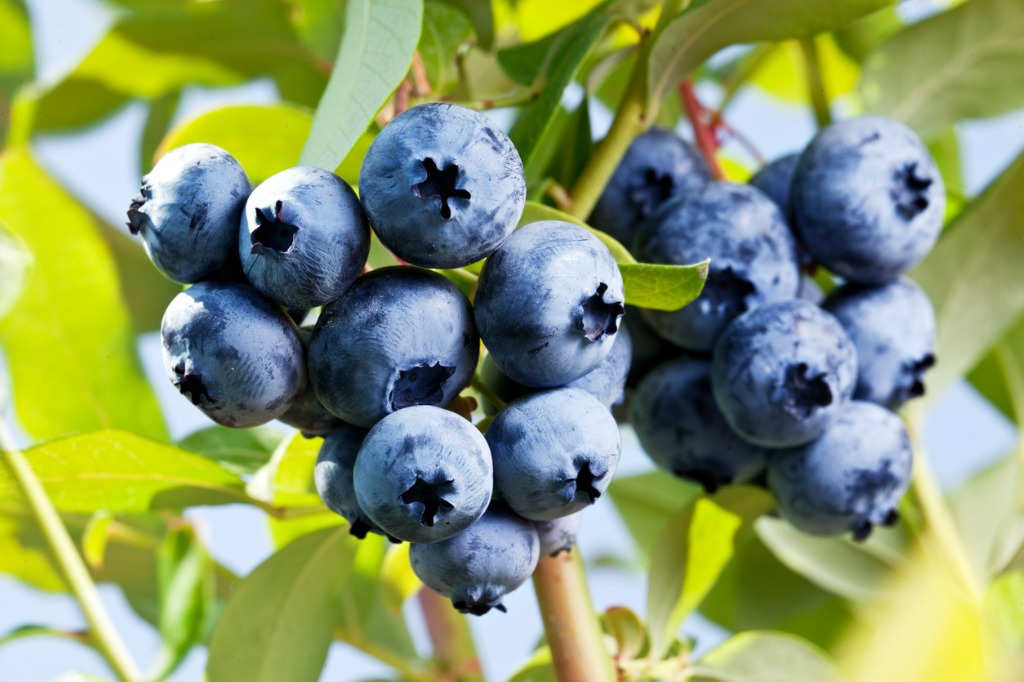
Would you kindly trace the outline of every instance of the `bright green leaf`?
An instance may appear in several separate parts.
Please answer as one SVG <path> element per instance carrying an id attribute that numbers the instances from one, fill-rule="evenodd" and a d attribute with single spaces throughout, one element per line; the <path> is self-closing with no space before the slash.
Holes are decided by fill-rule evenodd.
<path id="1" fill-rule="evenodd" d="M 545 645 L 537 649 L 528 661 L 527 661 L 509 678 L 509 682 L 557 682 L 552 660 L 552 655 L 549 647 Z"/>
<path id="2" fill-rule="evenodd" d="M 277 506 L 294 507 L 321 507 L 322 503 L 315 489 L 313 474 L 318 454 L 323 438 L 306 439 L 296 432 L 291 438 L 282 441 L 268 463 L 259 469 L 247 485 L 247 492 L 253 497 Z"/>
<path id="3" fill-rule="evenodd" d="M 645 474 L 614 478 L 609 488 L 609 496 L 644 556 L 650 557 L 654 552 L 661 532 L 668 520 L 684 505 L 689 503 L 701 494 L 700 486 L 680 480 L 660 470 Z"/>
<path id="4" fill-rule="evenodd" d="M 0 324 L 0 336 L 11 372 L 17 413 L 22 426 L 35 438 L 49 438 L 73 432 L 121 427 L 143 435 L 166 438 L 166 432 L 157 403 L 137 357 L 134 338 L 111 255 L 96 230 L 102 229 L 88 213 L 38 166 L 26 149 L 11 149 L 0 160 L 0 220 L 19 237 L 36 257 L 16 306 Z"/>
<path id="5" fill-rule="evenodd" d="M 95 570 L 103 565 L 105 552 L 109 537 L 109 528 L 114 519 L 113 515 L 105 511 L 100 511 L 91 515 L 84 529 L 81 544 L 82 555 L 88 565 Z"/>
<path id="6" fill-rule="evenodd" d="M 685 506 L 665 526 L 653 555 L 647 606 L 652 653 L 659 656 L 666 651 L 686 617 L 695 609 L 711 589 L 733 554 L 735 547 L 756 519 L 775 504 L 764 490 L 748 486 L 733 486 L 710 496 L 702 496 Z"/>
<path id="7" fill-rule="evenodd" d="M 85 633 L 78 633 L 64 630 L 60 630 L 44 625 L 24 625 L 14 629 L 7 633 L 0 636 L 0 646 L 12 642 L 33 637 L 46 636 L 60 638 L 78 642 L 83 644 L 87 644 Z"/>
<path id="8" fill-rule="evenodd" d="M 276 449 L 286 437 L 284 433 L 272 427 L 262 427 L 243 429 L 236 429 L 217 425 L 192 433 L 178 443 L 180 447 L 202 455 L 215 461 L 225 468 L 236 473 L 245 474 L 253 473 L 268 462 Z"/>
<path id="9" fill-rule="evenodd" d="M 4 225 L 0 223 L 0 272 L 4 273 L 0 281 L 0 318 L 4 317 L 13 307 L 21 294 L 30 271 L 33 260 L 32 255 L 21 239 L 9 231 Z"/>
<path id="10" fill-rule="evenodd" d="M 619 265 L 625 288 L 626 303 L 640 307 L 668 311 L 678 310 L 698 297 L 701 291 L 708 274 L 709 259 L 700 263 L 685 266 L 639 263 Z"/>
<path id="11" fill-rule="evenodd" d="M 279 549 L 302 537 L 323 529 L 341 527 L 348 528 L 348 524 L 345 518 L 323 507 L 323 511 L 305 514 L 292 518 L 276 518 L 268 515 L 267 520 L 270 533 L 275 548 Z"/>
<path id="12" fill-rule="evenodd" d="M 807 37 L 843 26 L 849 22 L 895 2 L 891 0 L 778 0 L 768 3 L 758 0 L 695 0 L 652 38 L 655 42 L 650 56 L 648 82 L 648 94 L 653 102 L 657 102 L 680 81 L 718 50 L 734 44 Z"/>
<path id="13" fill-rule="evenodd" d="M 490 50 L 494 41 L 495 23 L 490 0 L 440 0 L 458 9 L 470 20 L 477 38 L 478 44 L 485 50 Z"/>
<path id="14" fill-rule="evenodd" d="M 0 43 L 3 47 L 0 51 L 0 148 L 2 148 L 9 120 L 9 108 L 15 92 L 25 83 L 33 79 L 35 67 L 31 28 L 28 13 L 23 0 L 0 0 Z"/>
<path id="15" fill-rule="evenodd" d="M 383 561 L 380 572 L 381 587 L 387 604 L 392 611 L 398 611 L 404 603 L 408 599 L 418 592 L 423 586 L 421 581 L 412 570 L 409 557 L 409 543 L 401 543 L 388 549 Z"/>
<path id="16" fill-rule="evenodd" d="M 343 530 L 330 529 L 302 538 L 270 557 L 237 586 L 218 621 L 210 643 L 206 673 L 209 682 L 234 682 L 241 679 L 250 682 L 314 682 L 319 679 L 332 637 L 339 591 L 350 573 L 354 549 L 353 542 Z"/>
<path id="17" fill-rule="evenodd" d="M 284 169 L 297 165 L 302 148 L 309 134 L 313 119 L 309 110 L 303 107 L 283 103 L 269 106 L 228 106 L 209 111 L 176 127 L 162 141 L 157 151 L 158 158 L 170 150 L 190 143 L 205 142 L 222 147 L 234 156 L 244 168 L 252 183 L 256 184 Z M 267 135 L 269 129 L 273 134 Z"/>
<path id="18" fill-rule="evenodd" d="M 940 359 L 928 377 L 928 401 L 934 400 L 953 381 L 962 376 L 975 365 L 995 343 L 1009 331 L 1024 312 L 1024 288 L 1020 263 L 1024 258 L 1024 155 L 1021 155 L 978 197 L 964 209 L 932 252 L 912 274 L 929 295 L 936 311 L 937 331 L 936 357 Z"/>
<path id="19" fill-rule="evenodd" d="M 994 116 L 1024 106 L 1024 89 L 1010 85 L 1019 75 L 1024 56 L 1024 5 L 1018 0 L 975 0 L 920 22 L 899 33 L 867 60 L 861 89 L 869 111 L 904 121 L 926 138 L 959 120 Z"/>
<path id="20" fill-rule="evenodd" d="M 25 455 L 56 507 L 61 511 L 91 514 L 99 510 L 121 513 L 142 512 L 159 509 L 175 509 L 194 504 L 218 504 L 245 501 L 242 480 L 209 460 L 175 447 L 144 438 L 129 432 L 108 430 L 72 436 L 50 441 L 27 450 Z M 20 502 L 21 496 L 16 483 L 5 465 L 0 467 L 0 502 Z"/>
<path id="21" fill-rule="evenodd" d="M 345 27 L 334 69 L 318 106 L 310 133 L 300 159 L 301 164 L 333 169 L 340 165 L 380 108 L 405 76 L 419 41 L 423 11 L 423 0 L 348 0 L 346 10 Z"/>
<path id="22" fill-rule="evenodd" d="M 757 67 L 750 76 L 749 82 L 776 97 L 798 103 L 809 103 L 809 91 L 804 56 L 798 41 L 784 41 L 774 45 L 765 58 L 758 63 Z M 860 67 L 840 50 L 831 36 L 825 34 L 815 38 L 815 44 L 818 54 L 824 88 L 830 99 L 849 93 L 856 87 L 860 73 Z"/>
<path id="23" fill-rule="evenodd" d="M 997 646 L 1005 651 L 1024 650 L 1024 572 L 1014 571 L 999 577 L 989 586 L 984 598 L 983 613 L 990 628 L 990 635 L 995 641 Z"/>
<path id="24" fill-rule="evenodd" d="M 332 60 L 336 55 L 344 28 L 345 4 L 344 0 L 290 0 L 294 10 L 290 14 L 290 20 L 302 41 L 324 60 Z"/>
<path id="25" fill-rule="evenodd" d="M 738 682 L 826 682 L 839 680 L 833 663 L 825 652 L 804 640 L 787 634 L 764 631 L 752 631 L 737 634 L 703 656 L 698 663 L 700 669 L 708 669 Z M 694 682 L 720 681 L 718 675 L 706 677 L 699 674 L 693 678 Z"/>

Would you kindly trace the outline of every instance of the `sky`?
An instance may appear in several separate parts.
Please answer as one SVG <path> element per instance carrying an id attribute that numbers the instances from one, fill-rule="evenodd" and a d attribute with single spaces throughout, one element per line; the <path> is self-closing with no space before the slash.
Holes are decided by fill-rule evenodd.
<path id="1" fill-rule="evenodd" d="M 137 190 L 141 173 L 137 141 L 145 116 L 145 106 L 134 103 L 84 135 L 47 137 L 32 145 L 37 158 L 61 183 L 108 222 L 121 226 L 127 205 Z M 967 385 L 957 384 L 936 402 L 926 424 L 924 440 L 944 488 L 950 489 L 1009 450 L 1015 441 L 1014 427 L 983 403 Z M 103 34 L 111 13 L 95 0 L 30 0 L 40 79 L 54 79 L 77 62 Z M 489 679 L 503 679 L 528 657 L 542 630 L 530 584 L 507 597 L 508 612 L 470 620 Z M 261 512 L 237 505 L 189 510 L 189 515 L 199 526 L 215 557 L 239 574 L 249 572 L 273 551 Z M 730 123 L 753 139 L 769 159 L 801 148 L 813 135 L 814 125 L 809 112 L 747 90 L 730 109 Z M 83 646 L 46 638 L 33 638 L 0 647 L 0 678 L 14 682 L 47 682 L 70 670 L 109 676 L 103 661 Z M 1018 113 L 958 127 L 964 153 L 964 170 L 968 195 L 978 191 L 1024 148 L 1024 114 Z M 73 630 L 85 624 L 71 597 L 39 592 L 0 576 L 0 634 L 29 621 Z M 140 339 L 139 350 L 175 439 L 211 423 L 182 399 L 163 376 L 158 337 L 154 333 Z M 584 516 L 579 540 L 586 559 L 621 552 L 633 543 L 610 503 L 604 500 Z M 642 613 L 646 599 L 646 580 L 641 574 L 612 568 L 593 568 L 588 575 L 596 608 L 622 604 Z M 184 97 L 176 119 L 185 120 L 206 109 L 231 103 L 271 103 L 277 99 L 276 88 L 268 80 L 230 89 L 193 89 Z M 116 587 L 101 586 L 101 593 L 135 657 L 145 666 L 157 654 L 158 638 L 151 628 L 133 613 Z M 345 682 L 388 673 L 388 668 L 344 645 L 334 644 L 321 680 Z M 646 471 L 652 467 L 627 428 L 619 476 Z M 698 618 L 685 623 L 684 632 L 697 638 L 698 650 L 705 650 L 727 634 Z M 171 679 L 190 682 L 202 679 L 205 651 L 198 649 Z M 419 648 L 427 650 L 426 636 L 415 608 L 406 609 Z M 910 0 L 902 9 L 910 14 L 930 11 L 928 1 Z M 610 122 L 608 111 L 594 110 L 595 134 Z M 712 102 L 715 92 L 700 92 Z"/>

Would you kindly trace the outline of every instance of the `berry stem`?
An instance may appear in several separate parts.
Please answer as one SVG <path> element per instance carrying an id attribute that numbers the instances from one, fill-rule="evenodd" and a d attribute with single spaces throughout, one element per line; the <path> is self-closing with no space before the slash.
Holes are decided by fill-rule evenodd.
<path id="1" fill-rule="evenodd" d="M 799 42 L 803 56 L 808 91 L 818 127 L 823 128 L 831 123 L 831 114 L 823 77 L 817 43 L 813 37 L 801 39 Z"/>
<path id="2" fill-rule="evenodd" d="M 556 678 L 561 682 L 614 682 L 617 678 L 613 661 L 604 644 L 602 634 L 591 603 L 582 563 L 577 550 L 553 556 L 541 557 L 533 576 L 533 582 L 544 625 Z"/>
<path id="3" fill-rule="evenodd" d="M 39 479 L 35 475 L 27 459 L 18 447 L 5 422 L 0 418 L 0 450 L 43 533 L 63 576 L 80 605 L 89 626 L 89 637 L 122 682 L 134 682 L 140 679 L 140 672 L 131 654 L 116 628 L 100 597 L 96 586 L 82 558 Z"/>
<path id="4" fill-rule="evenodd" d="M 705 120 L 705 109 L 696 96 L 695 90 L 692 79 L 688 77 L 680 83 L 678 90 L 684 108 L 692 126 L 697 145 L 708 164 L 716 180 L 725 181 L 727 177 L 716 155 L 718 145 L 708 121 Z"/>
<path id="5" fill-rule="evenodd" d="M 418 598 L 434 653 L 434 658 L 442 670 L 442 680 L 456 680 L 479 677 L 482 672 L 472 636 L 465 618 L 455 610 L 449 600 L 425 587 L 418 592 Z"/>
<path id="6" fill-rule="evenodd" d="M 493 390 L 484 383 L 476 372 L 471 378 L 471 386 L 484 398 L 494 406 L 498 410 L 504 409 L 508 404 L 495 394 Z"/>

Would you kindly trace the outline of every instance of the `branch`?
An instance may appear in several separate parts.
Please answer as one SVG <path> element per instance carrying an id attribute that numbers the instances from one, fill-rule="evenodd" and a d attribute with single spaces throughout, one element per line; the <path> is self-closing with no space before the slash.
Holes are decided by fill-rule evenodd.
<path id="1" fill-rule="evenodd" d="M 469 677 L 481 677 L 482 669 L 475 648 L 471 633 L 464 617 L 455 610 L 449 600 L 425 587 L 418 592 L 418 598 L 434 652 L 434 657 L 441 669 L 441 680 L 454 682 Z"/>
<path id="2" fill-rule="evenodd" d="M 696 96 L 692 79 L 688 77 L 680 83 L 678 90 L 684 108 L 692 126 L 697 145 L 708 164 L 715 179 L 723 182 L 728 179 L 716 155 L 718 145 L 711 128 L 704 119 L 705 109 Z"/>

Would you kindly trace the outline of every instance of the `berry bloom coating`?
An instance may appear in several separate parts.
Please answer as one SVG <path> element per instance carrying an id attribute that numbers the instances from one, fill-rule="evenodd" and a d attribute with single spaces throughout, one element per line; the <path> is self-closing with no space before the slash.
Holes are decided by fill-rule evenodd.
<path id="1" fill-rule="evenodd" d="M 326 436 L 342 426 L 344 422 L 327 410 L 315 395 L 311 382 L 307 382 L 306 386 L 289 408 L 278 420 L 299 430 L 304 437 L 309 438 L 320 436 Z M 299 332 L 305 348 L 308 344 L 312 334 L 312 327 L 300 327 Z M 289 311 L 289 316 L 295 319 Z"/>
<path id="2" fill-rule="evenodd" d="M 577 530 L 579 526 L 583 512 L 581 511 L 570 515 L 546 521 L 536 521 L 532 522 L 540 541 L 540 555 L 555 556 L 564 551 L 568 552 L 576 543 Z"/>
<path id="3" fill-rule="evenodd" d="M 317 491 L 326 506 L 349 521 L 351 534 L 361 539 L 369 532 L 385 534 L 364 512 L 357 501 L 353 478 L 356 459 L 360 448 L 367 434 L 367 430 L 343 424 L 325 437 L 320 449 L 314 471 L 314 480 Z"/>
<path id="4" fill-rule="evenodd" d="M 562 221 L 541 221 L 519 228 L 486 262 L 480 275 L 475 301 L 475 315 L 480 334 L 500 370 L 514 381 L 533 387 L 561 386 L 594 370 L 611 350 L 624 309 L 623 282 L 616 263 L 605 245 L 583 228 Z"/>
<path id="5" fill-rule="evenodd" d="M 247 427 L 262 424 L 284 414 L 306 385 L 306 369 L 303 360 L 303 346 L 297 329 L 284 312 L 247 285 L 213 281 L 199 283 L 180 293 L 172 300 L 163 317 L 161 331 L 163 364 L 168 377 L 179 391 L 216 423 L 232 427 Z"/>
<path id="6" fill-rule="evenodd" d="M 897 521 L 897 506 L 910 484 L 912 457 L 909 439 L 900 419 L 886 409 L 872 403 L 853 401 L 844 406 L 833 423 L 820 438 L 802 447 L 776 453 L 768 461 L 768 482 L 783 516 L 796 528 L 815 535 L 833 535 L 851 531 L 855 540 L 866 539 L 875 525 L 891 525 Z"/>
<path id="7" fill-rule="evenodd" d="M 945 186 L 932 158 L 915 133 L 901 123 L 879 116 L 866 116 L 832 124 L 821 131 L 801 154 L 793 179 L 791 204 L 797 229 L 810 253 L 825 267 L 851 281 L 876 284 L 892 281 L 918 263 L 932 248 L 942 227 L 945 207 Z"/>
<path id="8" fill-rule="evenodd" d="M 700 296 L 692 303 L 677 311 L 642 310 L 642 314 L 650 326 L 666 339 L 687 350 L 702 352 L 710 351 L 722 330 L 737 316 L 762 304 L 793 298 L 798 290 L 800 274 L 793 237 L 778 208 L 768 197 L 754 187 L 731 183 L 718 182 L 705 185 L 702 189 L 668 202 L 641 227 L 636 239 L 636 254 L 640 260 L 653 263 L 690 264 L 711 257 L 708 276 Z"/>
<path id="9" fill-rule="evenodd" d="M 468 420 L 441 408 L 423 405 L 406 408 L 387 416 L 374 426 L 364 440 L 355 463 L 354 483 L 358 505 L 377 526 L 393 537 L 411 542 L 430 543 L 447 539 L 467 528 L 483 514 L 491 500 L 493 477 L 491 456 L 486 440 Z"/>
<path id="10" fill-rule="evenodd" d="M 290 307 L 309 308 L 326 304 L 337 298 L 357 277 L 365 264 L 369 250 L 369 228 L 359 200 L 346 182 L 329 171 L 311 167 L 296 167 L 279 172 L 256 187 L 248 199 L 240 227 L 238 247 L 243 269 L 253 286 L 271 299 Z"/>
<path id="11" fill-rule="evenodd" d="M 527 521 L 493 507 L 475 523 L 461 533 L 447 540 L 430 544 L 414 544 L 410 546 L 409 559 L 414 572 L 430 589 L 452 600 L 454 607 L 463 613 L 483 615 L 493 608 L 505 612 L 501 598 L 527 581 L 536 567 L 539 557 L 539 541 L 534 527 Z"/>
<path id="12" fill-rule="evenodd" d="M 682 358 L 657 366 L 639 384 L 630 407 L 630 421 L 643 448 L 656 464 L 677 476 L 697 482 L 711 493 L 725 484 L 749 482 L 762 472 L 768 452 L 765 448 L 748 443 L 733 431 L 718 408 L 711 391 L 709 360 Z"/>
<path id="13" fill-rule="evenodd" d="M 374 140 L 366 154 L 360 173 L 360 192 L 369 220 L 380 241 L 398 257 L 418 266 L 437 268 L 462 267 L 486 257 L 501 245 L 517 225 L 525 205 L 526 189 L 524 170 L 519 154 L 505 133 L 487 117 L 475 111 L 452 104 L 431 103 L 410 108 L 391 121 Z"/>
<path id="14" fill-rule="evenodd" d="M 362 276 L 335 302 L 325 307 L 316 325 L 309 346 L 308 363 L 312 384 L 318 398 L 329 411 L 349 423 L 368 428 L 387 414 L 412 405 L 446 406 L 469 382 L 479 357 L 479 340 L 473 321 L 473 310 L 468 300 L 454 284 L 439 274 L 410 267 L 396 266 L 375 270 Z"/>
<path id="15" fill-rule="evenodd" d="M 612 236 L 624 245 L 631 246 L 638 226 L 662 204 L 671 198 L 693 192 L 712 180 L 713 176 L 706 162 L 696 149 L 673 132 L 662 128 L 652 128 L 634 138 L 594 208 L 588 223 Z"/>
<path id="16" fill-rule="evenodd" d="M 826 300 L 824 308 L 833 314 L 844 327 L 856 347 L 859 361 L 858 383 L 854 395 L 854 399 L 874 402 L 895 411 L 910 398 L 922 396 L 925 391 L 923 379 L 925 372 L 934 365 L 935 317 L 928 295 L 916 284 L 905 277 L 888 284 L 874 287 L 866 287 L 848 284 L 837 289 Z"/>
<path id="17" fill-rule="evenodd" d="M 128 230 L 142 238 L 145 250 L 156 267 L 168 278 L 181 283 L 194 283 L 223 273 L 237 270 L 237 233 L 239 220 L 251 185 L 240 164 L 226 151 L 213 145 L 196 143 L 182 146 L 167 152 L 142 180 L 140 195 L 132 200 L 128 213 Z"/>
<path id="18" fill-rule="evenodd" d="M 530 520 L 548 520 L 572 514 L 592 504 L 606 489 L 614 474 L 621 451 L 620 435 L 614 417 L 596 398 L 578 388 L 560 388 L 532 394 L 512 403 L 494 417 L 486 436 L 493 456 L 496 491 L 515 513 Z"/>
<path id="19" fill-rule="evenodd" d="M 722 414 L 737 433 L 750 442 L 769 447 L 786 447 L 802 445 L 821 435 L 852 395 L 857 378 L 857 357 L 853 343 L 835 317 L 808 302 L 795 299 L 762 306 L 736 319 L 724 332 L 715 347 L 712 360 L 711 379 L 713 392 Z"/>
<path id="20" fill-rule="evenodd" d="M 791 189 L 793 177 L 800 154 L 792 153 L 778 158 L 762 168 L 749 180 L 749 184 L 759 189 L 776 204 L 787 221 L 791 224 L 792 220 L 792 212 L 790 204 Z"/>

